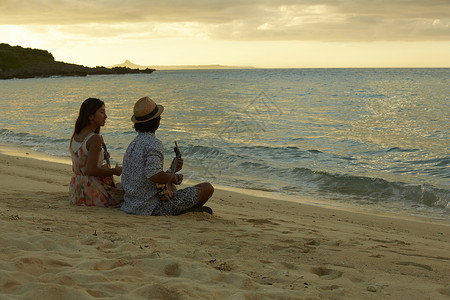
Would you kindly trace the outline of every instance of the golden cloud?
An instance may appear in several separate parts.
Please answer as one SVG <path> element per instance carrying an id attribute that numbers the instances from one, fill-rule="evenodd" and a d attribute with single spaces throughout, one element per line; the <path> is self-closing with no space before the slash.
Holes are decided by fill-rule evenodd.
<path id="1" fill-rule="evenodd" d="M 61 31 L 93 36 L 116 36 L 128 37 L 145 35 L 149 38 L 195 36 L 214 39 L 241 40 L 300 40 L 323 41 L 450 41 L 450 1 L 432 0 L 383 0 L 379 1 L 363 0 L 302 0 L 298 1 L 286 0 L 232 0 L 214 1 L 208 0 L 174 1 L 136 0 L 132 1 L 104 0 L 89 1 L 85 0 L 2 0 L 0 4 L 0 25 L 36 25 L 53 26 Z"/>

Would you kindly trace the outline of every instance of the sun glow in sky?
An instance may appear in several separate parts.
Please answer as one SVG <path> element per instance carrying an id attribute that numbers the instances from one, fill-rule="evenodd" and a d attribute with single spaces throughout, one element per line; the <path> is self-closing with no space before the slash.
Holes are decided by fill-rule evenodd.
<path id="1" fill-rule="evenodd" d="M 215 64 L 239 66 L 274 67 L 450 67 L 450 0 L 242 0 L 192 0 L 186 1 L 124 0 L 0 0 L 0 42 L 34 48 L 45 49 L 52 53 L 56 60 L 90 66 L 109 66 L 129 60 L 142 66 L 163 65 L 200 65 Z"/>

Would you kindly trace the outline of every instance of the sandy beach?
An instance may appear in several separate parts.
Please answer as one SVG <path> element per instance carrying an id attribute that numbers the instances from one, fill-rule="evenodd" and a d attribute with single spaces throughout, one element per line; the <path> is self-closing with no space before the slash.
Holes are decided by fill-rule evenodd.
<path id="1" fill-rule="evenodd" d="M 3 147 L 0 156 L 0 256 L 0 299 L 92 299 L 101 298 L 134 299 L 450 299 L 450 225 L 448 220 L 433 220 L 394 215 L 385 216 L 334 209 L 306 204 L 246 195 L 218 189 L 208 204 L 215 211 L 213 216 L 203 213 L 190 213 L 175 217 L 153 217 L 128 215 L 116 209 L 69 206 L 68 200 L 68 184 L 72 173 L 70 164 L 47 160 L 25 150 L 9 151 Z"/>

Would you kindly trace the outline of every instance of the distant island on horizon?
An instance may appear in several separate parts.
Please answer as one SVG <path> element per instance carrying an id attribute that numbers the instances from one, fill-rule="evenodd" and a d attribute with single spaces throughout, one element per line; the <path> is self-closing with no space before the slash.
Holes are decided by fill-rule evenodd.
<path id="1" fill-rule="evenodd" d="M 0 79 L 11 79 L 16 78 L 21 79 L 39 77 L 64 76 L 76 76 L 99 75 L 122 74 L 145 73 L 151 74 L 155 69 L 146 68 L 141 70 L 137 68 L 133 69 L 126 67 L 114 67 L 110 68 L 104 67 L 98 67 L 92 68 L 80 65 L 56 61 L 51 53 L 45 50 L 29 48 L 24 48 L 20 46 L 12 46 L 5 43 L 0 43 Z"/>
<path id="2" fill-rule="evenodd" d="M 159 65 L 146 66 L 138 65 L 133 63 L 128 59 L 123 63 L 115 65 L 111 67 L 123 67 L 142 70 L 143 69 L 149 68 L 157 70 L 197 70 L 220 69 L 255 69 L 255 67 L 247 66 L 227 66 L 218 64 L 206 65 L 179 65 L 157 66 Z"/>

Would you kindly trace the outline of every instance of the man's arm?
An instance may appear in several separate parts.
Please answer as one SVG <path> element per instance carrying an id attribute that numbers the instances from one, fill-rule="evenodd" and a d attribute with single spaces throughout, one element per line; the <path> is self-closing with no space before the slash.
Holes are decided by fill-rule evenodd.
<path id="1" fill-rule="evenodd" d="M 149 180 L 155 183 L 160 183 L 165 184 L 172 183 L 176 185 L 182 184 L 181 183 L 183 179 L 183 175 L 181 174 L 173 174 L 162 171 L 160 171 L 160 172 L 156 174 L 149 178 Z"/>

